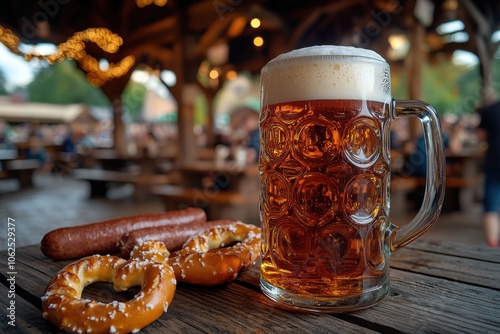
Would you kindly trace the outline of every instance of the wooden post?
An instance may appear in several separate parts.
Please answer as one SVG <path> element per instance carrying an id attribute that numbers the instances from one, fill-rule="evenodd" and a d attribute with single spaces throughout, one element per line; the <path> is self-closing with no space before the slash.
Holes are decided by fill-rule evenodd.
<path id="1" fill-rule="evenodd" d="M 196 42 L 192 36 L 182 34 L 183 29 L 179 29 L 179 37 L 174 46 L 174 66 L 177 78 L 176 85 L 170 89 L 178 103 L 178 161 L 181 165 L 187 161 L 191 161 L 195 159 L 195 139 L 193 130 L 194 120 L 194 100 L 199 90 L 196 83 L 196 75 L 199 65 L 198 61 L 191 59 Z"/>
<path id="2" fill-rule="evenodd" d="M 214 147 L 215 143 L 215 112 L 214 107 L 213 105 L 216 92 L 214 92 L 210 91 L 206 96 L 207 100 L 207 122 L 205 132 L 206 130 L 207 142 L 207 146 L 210 147 Z"/>
<path id="3" fill-rule="evenodd" d="M 409 98 L 413 100 L 421 100 L 423 96 L 422 91 L 423 67 L 425 56 L 425 52 L 424 48 L 425 42 L 425 28 L 419 21 L 412 17 L 409 24 L 410 28 L 410 42 L 411 44 L 408 56 L 405 61 L 407 73 L 409 94 Z M 415 140 L 419 136 L 421 126 L 416 118 L 411 118 L 409 125 L 409 133 L 411 139 Z"/>
<path id="4" fill-rule="evenodd" d="M 120 154 L 126 154 L 127 150 L 126 128 L 123 119 L 123 108 L 121 96 L 131 76 L 131 70 L 129 73 L 119 78 L 112 79 L 111 81 L 105 83 L 101 88 L 103 92 L 111 102 L 113 115 L 113 145 L 115 150 Z"/>
<path id="5" fill-rule="evenodd" d="M 117 98 L 112 101 L 113 123 L 114 127 L 113 134 L 114 149 L 120 154 L 126 154 L 127 150 L 126 135 L 126 131 L 125 126 L 123 121 L 122 102 L 121 98 Z"/>

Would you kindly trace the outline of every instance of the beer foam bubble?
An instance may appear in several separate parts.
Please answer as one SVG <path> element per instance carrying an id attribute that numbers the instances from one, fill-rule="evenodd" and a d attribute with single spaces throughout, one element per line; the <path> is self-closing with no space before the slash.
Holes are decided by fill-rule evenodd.
<path id="1" fill-rule="evenodd" d="M 262 106 L 266 105 L 287 102 L 326 99 L 362 99 L 383 102 L 390 102 L 390 77 L 388 64 L 379 54 L 370 50 L 344 46 L 315 46 L 295 50 L 281 55 L 270 61 L 261 71 L 262 93 Z"/>

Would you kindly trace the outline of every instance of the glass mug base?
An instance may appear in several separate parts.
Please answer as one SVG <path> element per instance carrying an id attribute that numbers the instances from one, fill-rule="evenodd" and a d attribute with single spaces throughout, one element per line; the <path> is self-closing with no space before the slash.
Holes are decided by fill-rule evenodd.
<path id="1" fill-rule="evenodd" d="M 260 282 L 262 293 L 282 307 L 287 309 L 311 312 L 328 313 L 335 313 L 355 311 L 369 307 L 383 300 L 388 293 L 389 289 L 389 280 L 381 285 L 354 295 L 338 297 L 306 296 L 302 294 L 298 294 L 284 290 L 269 284 L 268 282 L 261 278 Z"/>

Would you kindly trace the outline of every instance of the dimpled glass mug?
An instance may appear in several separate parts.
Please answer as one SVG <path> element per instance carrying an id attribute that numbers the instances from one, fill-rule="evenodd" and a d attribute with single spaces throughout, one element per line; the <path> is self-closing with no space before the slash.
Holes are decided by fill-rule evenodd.
<path id="1" fill-rule="evenodd" d="M 396 101 L 391 98 L 389 65 L 383 58 L 373 51 L 350 47 L 330 46 L 315 46 L 286 53 L 270 61 L 261 71 L 261 104 L 260 127 L 261 141 L 259 206 L 262 230 L 261 288 L 265 295 L 285 308 L 323 312 L 343 312 L 364 308 L 382 300 L 389 291 L 389 254 L 419 237 L 433 225 L 439 215 L 444 195 L 444 160 L 441 130 L 437 114 L 431 106 L 419 101 Z M 421 209 L 412 221 L 400 228 L 389 221 L 390 201 L 390 126 L 393 119 L 406 116 L 417 116 L 422 123 L 427 150 L 427 171 L 426 190 Z"/>

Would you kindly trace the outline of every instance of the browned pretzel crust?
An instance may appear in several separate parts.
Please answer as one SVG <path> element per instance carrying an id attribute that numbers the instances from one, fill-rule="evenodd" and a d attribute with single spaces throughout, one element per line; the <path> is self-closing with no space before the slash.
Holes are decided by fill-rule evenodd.
<path id="1" fill-rule="evenodd" d="M 261 231 L 259 227 L 239 222 L 230 225 L 214 227 L 201 234 L 191 238 L 184 244 L 182 249 L 171 254 L 169 261 L 179 282 L 209 286 L 224 283 L 235 279 L 240 271 L 248 268 L 255 264 L 260 252 L 261 236 Z M 224 247 L 235 243 L 232 247 Z"/>
<path id="2" fill-rule="evenodd" d="M 134 248 L 128 261 L 118 257 L 109 255 L 103 256 L 97 255 L 84 258 L 67 266 L 57 273 L 49 283 L 42 301 L 43 318 L 67 332 L 78 333 L 123 333 L 136 332 L 157 319 L 166 311 L 172 300 L 176 286 L 176 280 L 172 269 L 166 261 L 169 253 L 164 244 L 160 242 L 148 241 Z M 131 301 L 105 303 L 81 298 L 82 291 L 85 286 L 98 281 L 113 282 L 115 290 L 123 291 L 133 286 L 142 286 L 140 291 Z"/>

